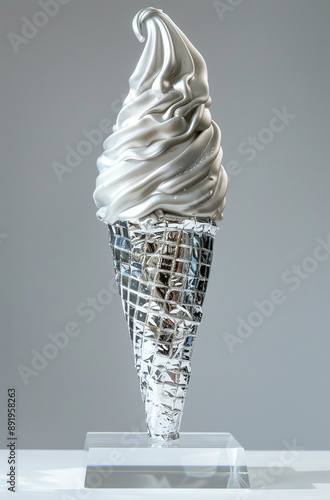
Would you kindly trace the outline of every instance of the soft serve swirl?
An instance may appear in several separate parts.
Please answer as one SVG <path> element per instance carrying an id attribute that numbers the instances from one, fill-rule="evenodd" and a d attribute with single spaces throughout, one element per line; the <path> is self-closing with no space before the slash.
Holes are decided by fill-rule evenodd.
<path id="1" fill-rule="evenodd" d="M 147 37 L 146 45 L 136 68 L 129 81 L 130 90 L 119 113 L 112 133 L 104 142 L 104 152 L 97 161 L 99 173 L 93 198 L 98 208 L 97 217 L 107 224 L 120 220 L 141 218 L 159 209 L 182 216 L 209 217 L 216 221 L 222 219 L 227 187 L 227 176 L 222 164 L 221 132 L 209 113 L 210 100 L 206 65 L 201 55 L 166 14 L 156 8 L 146 8 L 137 13 L 133 21 L 133 29 L 139 41 L 143 42 L 142 25 L 146 25 Z"/>

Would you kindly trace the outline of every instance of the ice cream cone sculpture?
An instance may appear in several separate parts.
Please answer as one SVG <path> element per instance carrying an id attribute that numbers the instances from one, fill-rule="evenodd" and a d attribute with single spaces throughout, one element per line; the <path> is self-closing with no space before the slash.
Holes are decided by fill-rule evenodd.
<path id="1" fill-rule="evenodd" d="M 202 57 L 176 25 L 161 10 L 150 8 L 141 10 L 134 18 L 133 27 L 139 40 L 143 41 L 142 24 L 146 25 L 147 39 L 144 51 L 130 81 L 130 91 L 119 114 L 112 133 L 104 143 L 105 150 L 98 161 L 99 174 L 94 198 L 98 207 L 97 218 L 108 224 L 115 274 L 133 346 L 135 365 L 138 373 L 149 435 L 156 440 L 173 440 L 178 438 L 181 419 L 191 371 L 191 357 L 197 329 L 202 317 L 202 308 L 212 261 L 214 237 L 217 229 L 215 222 L 222 219 L 227 187 L 227 177 L 222 165 L 221 133 L 218 127 L 212 120 L 209 110 L 210 102 L 206 66 Z"/>

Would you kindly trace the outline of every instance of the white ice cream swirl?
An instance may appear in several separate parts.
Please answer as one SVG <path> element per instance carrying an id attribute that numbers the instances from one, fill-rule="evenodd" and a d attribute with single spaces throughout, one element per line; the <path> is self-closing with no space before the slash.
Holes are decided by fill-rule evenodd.
<path id="1" fill-rule="evenodd" d="M 130 91 L 123 104 L 112 133 L 104 142 L 104 152 L 97 161 L 99 173 L 93 198 L 98 208 L 97 217 L 105 223 L 112 223 L 118 220 L 141 218 L 159 209 L 171 213 L 183 216 L 209 217 L 216 221 L 222 218 L 227 187 L 227 176 L 222 164 L 221 132 L 209 113 L 210 100 L 206 65 L 201 55 L 166 14 L 156 8 L 148 8 L 140 11 L 133 20 L 133 28 L 138 39 L 143 43 L 142 24 L 146 25 L 147 41 L 142 55 L 134 72 L 129 81 Z"/>

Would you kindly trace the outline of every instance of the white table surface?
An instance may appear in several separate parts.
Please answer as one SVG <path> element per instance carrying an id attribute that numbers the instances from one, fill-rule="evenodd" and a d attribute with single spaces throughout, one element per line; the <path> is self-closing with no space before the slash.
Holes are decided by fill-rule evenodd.
<path id="1" fill-rule="evenodd" d="M 7 458 L 8 454 L 7 450 L 0 450 L 0 499 L 30 500 L 47 499 L 71 500 L 126 499 L 166 500 L 179 499 L 199 500 L 226 499 L 238 500 L 251 499 L 269 500 L 320 499 L 330 500 L 330 451 L 246 451 L 251 484 L 251 489 L 247 490 L 181 490 L 158 489 L 146 490 L 99 490 L 83 488 L 84 475 L 85 455 L 83 451 L 75 450 L 18 450 L 17 455 L 18 469 L 16 493 L 7 492 L 6 475 L 8 471 Z"/>

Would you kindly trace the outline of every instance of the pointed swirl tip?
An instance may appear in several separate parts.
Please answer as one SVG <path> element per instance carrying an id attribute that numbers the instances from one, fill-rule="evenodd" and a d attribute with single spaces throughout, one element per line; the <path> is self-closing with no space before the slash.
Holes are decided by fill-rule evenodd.
<path id="1" fill-rule="evenodd" d="M 144 24 L 147 19 L 154 16 L 164 15 L 163 11 L 160 9 L 155 8 L 151 7 L 147 7 L 149 8 L 142 9 L 136 14 L 134 18 L 132 23 L 134 32 L 138 40 L 142 43 L 146 40 L 142 33 L 142 24 Z"/>

